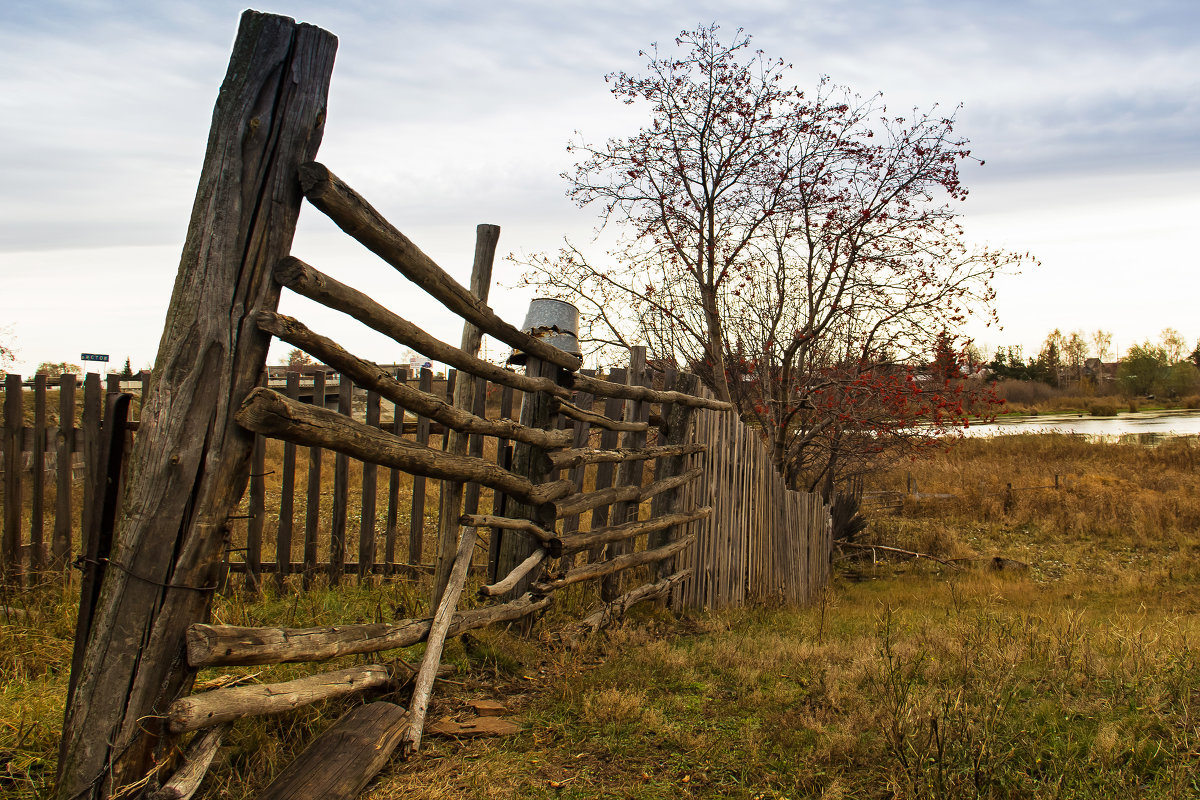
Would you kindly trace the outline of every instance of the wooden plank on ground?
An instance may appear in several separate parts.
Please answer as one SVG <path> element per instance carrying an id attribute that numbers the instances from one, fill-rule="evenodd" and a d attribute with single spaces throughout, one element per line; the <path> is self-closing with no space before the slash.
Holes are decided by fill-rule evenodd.
<path id="1" fill-rule="evenodd" d="M 303 752 L 259 796 L 259 800 L 298 800 L 310 798 L 326 800 L 350 800 L 357 797 L 377 773 L 386 765 L 408 725 L 408 715 L 404 708 L 388 702 L 380 701 L 359 706 L 348 712 L 307 746 Z"/>

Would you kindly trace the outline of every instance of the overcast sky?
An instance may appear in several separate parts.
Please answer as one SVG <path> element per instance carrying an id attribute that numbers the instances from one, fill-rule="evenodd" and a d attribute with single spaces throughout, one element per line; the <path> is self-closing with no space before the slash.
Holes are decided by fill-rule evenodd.
<path id="1" fill-rule="evenodd" d="M 968 168 L 964 224 L 974 241 L 1035 254 L 1042 264 L 997 282 L 1002 330 L 971 329 L 985 346 L 1021 344 L 1031 353 L 1051 329 L 1110 329 L 1120 350 L 1171 325 L 1193 342 L 1200 334 L 1196 303 L 1200 262 L 1191 240 L 1200 212 L 1200 5 L 1192 0 L 926 0 L 699 2 L 338 2 L 276 2 L 258 9 L 292 16 L 330 30 L 340 39 L 321 158 L 447 270 L 467 283 L 476 223 L 501 225 L 501 253 L 553 250 L 564 235 L 587 243 L 596 217 L 566 200 L 560 173 L 573 163 L 564 146 L 576 129 L 591 139 L 634 132 L 647 118 L 610 98 L 603 75 L 642 68 L 638 50 L 703 22 L 747 30 L 756 46 L 793 64 L 795 82 L 805 89 L 825 75 L 864 94 L 880 90 L 894 112 L 962 105 L 957 129 L 987 164 Z M 0 339 L 17 347 L 17 370 L 28 374 L 42 361 L 78 362 L 80 352 L 109 353 L 116 368 L 129 356 L 135 369 L 153 361 L 195 189 L 213 107 L 243 5 L 229 2 L 3 0 L 0 13 Z M 457 344 L 460 323 L 306 207 L 293 252 Z M 285 296 L 283 309 L 378 361 L 394 360 L 400 348 L 371 334 L 352 332 L 338 316 Z M 531 293 L 517 287 L 517 268 L 500 262 L 491 302 L 503 316 L 519 324 Z"/>

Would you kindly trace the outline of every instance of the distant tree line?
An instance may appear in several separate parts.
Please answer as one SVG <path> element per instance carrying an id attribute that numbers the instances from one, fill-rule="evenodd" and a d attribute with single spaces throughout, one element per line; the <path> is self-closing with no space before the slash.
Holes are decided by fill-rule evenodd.
<path id="1" fill-rule="evenodd" d="M 1173 328 L 1165 328 L 1156 341 L 1148 340 L 1130 347 L 1117 364 L 1115 371 L 1106 371 L 1105 361 L 1112 355 L 1112 335 L 1100 329 L 1089 336 L 1079 331 L 1063 334 L 1058 328 L 1050 333 L 1036 356 L 1026 357 L 1020 345 L 999 348 L 991 362 L 986 365 L 996 379 L 1040 382 L 1056 387 L 1095 391 L 1110 385 L 1127 395 L 1160 395 L 1173 398 L 1200 390 L 1200 339 L 1190 348 L 1182 335 Z M 1088 358 L 1097 359 L 1089 368 Z"/>

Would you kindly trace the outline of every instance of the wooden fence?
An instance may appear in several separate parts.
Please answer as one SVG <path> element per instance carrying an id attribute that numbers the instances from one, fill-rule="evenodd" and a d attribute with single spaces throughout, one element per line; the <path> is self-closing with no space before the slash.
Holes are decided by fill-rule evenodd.
<path id="1" fill-rule="evenodd" d="M 3 431 L 0 441 L 0 505 L 4 525 L 0 539 L 0 571 L 9 578 L 21 572 L 34 576 L 53 564 L 63 566 L 82 551 L 81 532 L 86 528 L 93 492 L 87 482 L 96 477 L 102 439 L 105 395 L 135 388 L 141 394 L 149 379 L 148 371 L 131 380 L 112 373 L 103 379 L 94 372 L 81 379 L 69 374 L 51 377 L 40 373 L 26 387 L 19 375 L 9 374 L 4 378 Z M 57 403 L 48 402 L 50 392 L 58 392 Z M 125 425 L 131 431 L 136 430 L 136 421 Z"/>
<path id="2" fill-rule="evenodd" d="M 704 470 L 704 478 L 685 488 L 686 503 L 709 505 L 715 509 L 710 517 L 690 523 L 688 533 L 696 536 L 696 545 L 678 558 L 678 567 L 692 570 L 672 599 L 674 609 L 740 606 L 747 601 L 780 601 L 796 604 L 808 602 L 828 582 L 833 530 L 829 510 L 819 495 L 789 490 L 771 461 L 770 455 L 757 432 L 734 415 L 701 409 L 696 414 L 695 440 L 708 446 L 705 455 L 692 457 Z"/>
<path id="3" fill-rule="evenodd" d="M 227 568 L 254 586 L 265 578 L 282 584 L 290 574 L 307 583 L 318 574 L 336 582 L 346 576 L 431 574 L 440 514 L 440 482 L 363 462 L 341 455 L 257 436 L 249 485 L 227 551 Z M 707 446 L 707 456 L 688 455 L 688 469 L 703 468 L 703 477 L 683 489 L 688 506 L 714 508 L 713 515 L 686 523 L 697 545 L 679 557 L 678 565 L 693 570 L 673 596 L 674 608 L 721 608 L 769 598 L 802 604 L 827 580 L 828 512 L 818 496 L 786 490 L 756 432 L 730 414 L 700 408 L 695 415 L 693 441 Z M 1 452 L 4 571 L 46 577 L 45 569 L 69 563 L 87 549 L 82 539 L 103 428 L 103 388 L 144 390 L 148 373 L 132 381 L 92 373 L 77 391 L 75 375 L 58 378 L 58 403 L 47 397 L 55 383 L 40 375 L 22 393 L 20 376 L 7 377 Z M 321 394 L 327 406 L 422 445 L 445 448 L 447 427 L 427 417 L 409 412 L 333 372 L 302 377 L 294 371 L 271 384 L 288 396 L 311 403 Z M 484 380 L 475 388 L 471 412 L 511 419 L 524 393 Z M 458 371 L 436 375 L 426 367 L 413 376 L 402 368 L 392 371 L 398 381 L 452 402 Z M 617 447 L 620 432 L 591 426 L 591 421 L 560 417 L 558 424 L 573 432 L 572 446 Z M 503 496 L 473 481 L 465 486 L 463 514 L 501 514 Z M 578 488 L 603 489 L 613 486 L 614 464 L 576 465 L 567 476 Z M 503 464 L 511 458 L 512 440 L 472 434 L 467 453 Z M 573 394 L 573 406 L 618 420 L 627 415 L 621 398 L 599 400 L 584 391 Z M 607 525 L 611 503 L 563 519 L 562 534 Z M 649 405 L 649 444 L 658 444 L 665 411 L 662 403 Z M 605 381 L 624 383 L 632 365 L 599 375 Z M 661 386 L 670 376 L 646 371 L 635 382 Z M 662 516 L 662 508 L 640 508 L 641 518 Z M 477 570 L 489 563 L 487 551 L 476 557 Z M 128 435 L 136 437 L 137 419 L 127 422 Z M 15 470 L 7 455 L 18 454 Z"/>
<path id="4" fill-rule="evenodd" d="M 500 319 L 486 303 L 499 228 L 479 225 L 470 289 L 456 282 L 356 192 L 313 158 L 319 141 L 335 39 L 318 28 L 247 11 L 221 92 L 184 255 L 127 470 L 120 466 L 125 395 L 109 395 L 97 466 L 91 509 L 76 654 L 64 728 L 58 796 L 108 798 L 157 781 L 187 733 L 210 728 L 191 742 L 197 761 L 177 775 L 202 775 L 228 725 L 245 716 L 282 713 L 302 704 L 363 693 L 397 691 L 406 681 L 382 660 L 280 683 L 188 693 L 197 670 L 209 666 L 295 662 L 380 652 L 425 641 L 407 710 L 381 700 L 366 707 L 378 726 L 349 753 L 340 731 L 365 724 L 354 709 L 269 786 L 265 796 L 354 796 L 397 747 L 407 757 L 420 747 L 426 711 L 447 637 L 495 622 L 524 620 L 546 608 L 568 587 L 591 584 L 600 604 L 571 630 L 595 631 L 639 601 L 666 597 L 691 577 L 697 602 L 714 607 L 758 596 L 805 600 L 826 575 L 818 557 L 828 558 L 828 517 L 796 503 L 768 477 L 769 463 L 729 405 L 700 392 L 696 376 L 664 372 L 656 386 L 643 348 L 634 348 L 629 366 L 602 378 L 582 372 L 580 359 Z M 205 625 L 208 604 L 234 553 L 253 586 L 269 571 L 281 582 L 296 571 L 305 585 L 322 572 L 332 581 L 429 566 L 434 576 L 428 616 L 388 623 L 295 630 Z M 310 204 L 464 322 L 461 346 L 443 343 L 362 293 L 289 254 L 301 193 Z M 281 288 L 328 307 L 459 373 L 444 397 L 431 392 L 427 373 L 415 387 L 276 310 Z M 278 387 L 262 385 L 269 337 L 284 341 L 339 371 L 336 408 L 327 408 L 327 375 L 317 372 L 306 404 L 296 373 Z M 524 372 L 502 368 L 477 357 L 485 333 L 521 352 Z M 487 577 L 474 598 L 464 593 L 482 531 L 487 533 Z M 45 541 L 12 542 L 6 553 L 29 552 L 29 571 L 42 565 Z M 14 433 L 5 481 L 20 480 L 19 447 Z M 19 392 L 9 392 L 15 426 L 23 414 Z M 339 770 L 320 767 L 329 750 L 338 750 Z M 23 496 L 19 484 L 9 497 L 18 518 Z M 488 405 L 488 384 L 498 385 L 499 402 Z M 432 483 L 436 481 L 439 513 L 431 515 Z M 248 120 L 279 126 L 267 136 Z M 367 389 L 357 414 L 354 385 Z M 45 440 L 35 418 L 33 442 Z M 266 114 L 263 97 L 280 106 Z"/>

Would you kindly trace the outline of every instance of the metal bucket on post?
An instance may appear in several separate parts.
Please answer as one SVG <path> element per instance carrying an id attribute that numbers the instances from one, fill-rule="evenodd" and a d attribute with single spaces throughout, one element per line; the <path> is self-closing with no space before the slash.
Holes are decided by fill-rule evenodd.
<path id="1" fill-rule="evenodd" d="M 549 298 L 534 298 L 530 304 L 522 330 L 570 354 L 583 358 L 578 339 L 579 309 L 567 301 Z M 509 363 L 521 365 L 526 362 L 526 354 L 521 351 L 516 351 L 508 358 Z"/>

